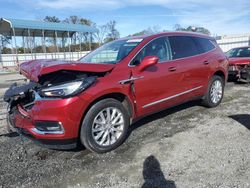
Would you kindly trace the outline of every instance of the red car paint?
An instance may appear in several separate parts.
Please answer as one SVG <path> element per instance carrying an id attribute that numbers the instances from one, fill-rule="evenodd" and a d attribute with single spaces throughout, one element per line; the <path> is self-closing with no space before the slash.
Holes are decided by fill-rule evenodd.
<path id="1" fill-rule="evenodd" d="M 245 65 L 250 65 L 250 57 L 246 57 L 242 58 L 229 58 L 229 66 Z"/>
<path id="2" fill-rule="evenodd" d="M 144 37 L 142 42 L 136 47 L 120 62 L 114 65 L 106 64 L 99 64 L 76 62 L 53 61 L 47 60 L 39 60 L 22 63 L 20 72 L 30 79 L 37 82 L 41 76 L 53 72 L 60 70 L 74 70 L 90 72 L 105 72 L 109 71 L 109 75 L 98 78 L 96 83 L 81 93 L 71 98 L 48 100 L 37 100 L 31 110 L 25 111 L 20 105 L 18 108 L 19 113 L 14 115 L 14 124 L 18 127 L 24 129 L 35 138 L 39 140 L 52 140 L 76 139 L 78 138 L 82 120 L 90 106 L 97 100 L 105 96 L 116 93 L 124 95 L 130 104 L 132 111 L 132 119 L 134 120 L 144 116 L 198 97 L 202 97 L 207 91 L 207 87 L 210 79 L 213 75 L 219 72 L 227 79 L 227 75 L 228 63 L 226 58 L 219 47 L 215 43 L 215 49 L 195 56 L 177 59 L 164 62 L 158 63 L 142 70 L 140 66 L 129 66 L 130 62 L 139 51 L 147 44 L 151 41 L 157 38 L 167 36 L 187 36 L 204 37 L 214 41 L 214 39 L 200 34 L 180 32 L 168 32 Z M 32 131 L 34 127 L 34 123 L 41 121 L 51 121 L 62 122 L 65 134 L 38 134 Z M 134 81 L 134 93 L 129 84 L 120 84 L 124 80 L 130 79 L 131 77 L 142 78 Z M 155 105 L 154 101 L 162 101 Z M 142 37 L 136 37 L 141 39 Z"/>
<path id="3" fill-rule="evenodd" d="M 114 66 L 115 65 L 107 64 L 101 64 L 97 65 L 92 63 L 93 64 L 89 64 L 75 61 L 69 62 L 71 61 L 65 61 L 45 60 L 35 60 L 27 62 L 26 62 L 20 65 L 20 72 L 28 78 L 32 80 L 37 82 L 40 76 L 61 70 L 73 70 L 91 72 L 106 72 L 111 70 Z"/>

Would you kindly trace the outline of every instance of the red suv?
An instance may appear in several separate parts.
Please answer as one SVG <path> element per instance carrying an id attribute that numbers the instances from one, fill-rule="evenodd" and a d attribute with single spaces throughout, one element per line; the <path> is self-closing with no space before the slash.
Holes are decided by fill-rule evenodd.
<path id="1" fill-rule="evenodd" d="M 228 72 L 228 60 L 213 38 L 200 34 L 180 32 L 169 32 L 148 36 L 123 38 L 104 45 L 75 62 L 43 60 L 30 61 L 22 64 L 19 71 L 30 80 L 29 84 L 18 86 L 14 83 L 5 94 L 4 99 L 8 102 L 9 122 L 22 133 L 52 148 L 74 148 L 79 140 L 84 146 L 92 151 L 99 153 L 110 151 L 122 144 L 126 137 L 129 126 L 139 118 L 187 101 L 200 98 L 207 107 L 214 107 L 219 105 L 223 97 L 224 87 Z"/>

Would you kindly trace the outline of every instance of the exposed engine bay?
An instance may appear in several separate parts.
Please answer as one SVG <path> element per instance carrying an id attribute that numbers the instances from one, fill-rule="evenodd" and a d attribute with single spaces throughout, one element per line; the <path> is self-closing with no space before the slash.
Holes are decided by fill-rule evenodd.
<path id="1" fill-rule="evenodd" d="M 21 105 L 26 110 L 31 109 L 34 104 L 34 100 L 41 99 L 50 97 L 63 98 L 74 95 L 81 92 L 95 82 L 97 77 L 102 77 L 107 73 L 95 73 L 76 71 L 63 70 L 61 71 L 53 72 L 40 77 L 38 82 L 31 81 L 26 84 L 18 86 L 15 82 L 5 93 L 4 96 L 4 101 L 9 103 L 8 113 L 12 113 L 12 109 L 16 107 L 17 105 Z M 63 87 L 72 89 L 76 88 L 77 92 L 75 91 L 71 93 L 67 90 L 68 91 L 63 91 Z M 74 85 L 72 84 L 77 83 Z"/>
<path id="2" fill-rule="evenodd" d="M 250 65 L 244 65 L 240 70 L 240 80 L 243 81 L 250 82 Z"/>
<path id="3" fill-rule="evenodd" d="M 239 65 L 235 66 L 238 73 L 237 75 L 238 81 L 244 82 L 248 82 L 246 83 L 250 82 L 250 65 L 248 64 L 242 64 L 244 65 Z"/>

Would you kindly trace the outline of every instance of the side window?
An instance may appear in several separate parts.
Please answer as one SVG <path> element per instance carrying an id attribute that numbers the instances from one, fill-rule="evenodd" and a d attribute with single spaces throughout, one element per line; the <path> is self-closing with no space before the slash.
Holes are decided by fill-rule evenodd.
<path id="1" fill-rule="evenodd" d="M 156 39 L 152 41 L 143 48 L 132 61 L 132 65 L 136 65 L 140 64 L 141 61 L 147 56 L 156 56 L 159 58 L 159 62 L 167 61 L 172 59 L 171 51 L 169 42 L 167 37 L 163 37 Z"/>
<path id="2" fill-rule="evenodd" d="M 209 39 L 204 38 L 194 37 L 194 39 L 200 47 L 202 49 L 202 53 L 210 51 L 215 48 L 215 47 Z"/>
<path id="3" fill-rule="evenodd" d="M 193 37 L 185 36 L 170 36 L 169 39 L 171 46 L 173 58 L 174 59 L 182 58 L 196 55 L 201 53 L 194 40 Z"/>

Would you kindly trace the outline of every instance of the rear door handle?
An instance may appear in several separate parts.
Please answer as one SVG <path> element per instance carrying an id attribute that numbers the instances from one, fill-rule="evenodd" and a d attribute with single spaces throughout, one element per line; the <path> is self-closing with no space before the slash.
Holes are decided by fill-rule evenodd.
<path id="1" fill-rule="evenodd" d="M 171 72 L 176 71 L 176 67 L 170 67 L 168 70 Z"/>
<path id="2" fill-rule="evenodd" d="M 203 64 L 205 65 L 207 65 L 211 62 L 207 61 L 204 61 Z"/>

